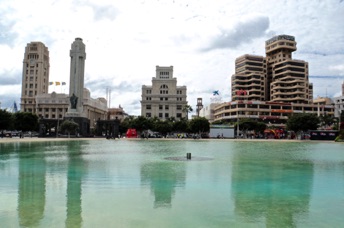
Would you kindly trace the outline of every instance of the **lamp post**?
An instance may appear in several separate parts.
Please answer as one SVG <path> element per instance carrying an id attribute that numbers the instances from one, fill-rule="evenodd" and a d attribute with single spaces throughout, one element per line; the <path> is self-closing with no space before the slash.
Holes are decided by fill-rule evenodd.
<path id="1" fill-rule="evenodd" d="M 240 134 L 239 133 L 239 110 L 237 113 L 237 137 L 238 139 Z"/>

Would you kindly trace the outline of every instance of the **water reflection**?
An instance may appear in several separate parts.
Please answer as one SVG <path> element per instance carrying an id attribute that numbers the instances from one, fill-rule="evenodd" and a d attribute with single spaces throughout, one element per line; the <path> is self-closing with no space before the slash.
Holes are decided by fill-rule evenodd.
<path id="1" fill-rule="evenodd" d="M 46 199 L 45 200 L 46 186 L 45 174 L 46 170 L 46 163 L 44 159 L 44 153 L 37 147 L 35 147 L 29 143 L 27 144 L 23 144 L 21 149 L 23 152 L 19 154 L 19 172 L 18 195 L 18 206 L 19 222 L 21 227 L 33 227 L 39 225 L 40 221 L 43 217 Z"/>
<path id="2" fill-rule="evenodd" d="M 247 160 L 247 156 L 240 153 L 236 153 L 233 160 L 232 181 L 232 190 L 235 206 L 235 213 L 243 217 L 248 222 L 260 221 L 264 219 L 267 227 L 295 227 L 297 223 L 296 219 L 308 213 L 311 192 L 313 179 L 314 168 L 312 163 L 308 161 L 294 160 L 286 158 L 282 159 L 277 156 L 275 160 L 271 159 L 263 162 L 261 158 L 257 157 L 256 161 Z M 264 152 L 252 156 L 264 156 Z"/>
<path id="3" fill-rule="evenodd" d="M 87 166 L 86 161 L 83 160 L 82 155 L 82 151 L 81 142 L 75 141 L 73 142 L 69 142 L 67 147 L 68 153 L 68 160 L 67 183 L 67 196 L 66 194 L 67 200 L 66 209 L 67 215 L 65 223 L 66 227 L 81 227 L 83 219 L 82 218 L 82 181 L 85 174 L 87 170 Z"/>
<path id="4" fill-rule="evenodd" d="M 186 177 L 185 162 L 156 162 L 154 163 L 148 163 L 144 164 L 141 168 L 141 184 L 149 184 L 153 193 L 155 197 L 154 204 L 154 208 L 164 207 L 169 208 L 172 206 L 172 197 L 174 196 L 176 187 L 183 187 L 185 184 L 185 175 Z"/>

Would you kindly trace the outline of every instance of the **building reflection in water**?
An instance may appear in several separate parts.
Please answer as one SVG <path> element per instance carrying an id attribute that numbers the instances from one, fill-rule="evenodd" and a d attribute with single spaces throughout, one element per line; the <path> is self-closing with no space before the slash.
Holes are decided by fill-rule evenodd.
<path id="1" fill-rule="evenodd" d="M 37 146 L 35 147 L 30 143 L 25 144 L 19 144 L 24 148 L 20 148 L 22 152 L 18 153 L 19 159 L 18 203 L 18 207 L 19 221 L 21 227 L 35 227 L 39 226 L 40 221 L 44 215 L 45 204 L 46 200 L 45 196 L 46 190 L 46 181 L 45 177 L 46 171 L 46 163 L 44 157 L 44 151 L 40 151 L 40 150 Z"/>
<path id="2" fill-rule="evenodd" d="M 67 184 L 67 203 L 66 207 L 67 207 L 66 211 L 67 215 L 65 223 L 66 227 L 82 227 L 82 179 L 85 174 L 87 167 L 86 161 L 83 160 L 82 155 L 82 145 L 86 142 L 76 141 L 69 141 L 67 147 L 68 153 L 68 157 L 69 161 L 68 161 Z"/>
<path id="3" fill-rule="evenodd" d="M 243 218 L 248 222 L 253 222 L 258 220 L 265 219 L 266 227 L 295 227 L 297 223 L 296 219 L 303 215 L 307 215 L 309 207 L 310 197 L 312 187 L 314 168 L 312 163 L 308 161 L 285 161 L 281 162 L 275 161 L 267 161 L 259 160 L 249 164 L 247 159 L 238 154 L 234 157 L 232 172 L 232 192 L 235 204 L 235 213 Z"/>
<path id="4" fill-rule="evenodd" d="M 185 184 L 185 178 L 186 174 L 185 167 L 185 162 L 174 162 L 162 162 L 148 163 L 144 164 L 141 168 L 141 185 L 149 184 L 152 191 L 155 197 L 154 208 L 165 207 L 170 208 L 172 205 L 172 197 L 174 196 L 176 187 L 183 187 Z"/>

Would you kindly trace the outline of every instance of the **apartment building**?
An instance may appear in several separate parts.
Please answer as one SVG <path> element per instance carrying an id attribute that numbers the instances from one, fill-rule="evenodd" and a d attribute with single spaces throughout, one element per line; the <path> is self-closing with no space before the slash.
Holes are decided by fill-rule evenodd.
<path id="1" fill-rule="evenodd" d="M 292 52 L 296 51 L 296 42 L 294 36 L 284 35 L 278 35 L 266 41 L 265 45 L 266 57 L 254 55 L 244 55 L 236 59 L 235 64 L 235 73 L 232 77 L 232 100 L 253 100 L 258 101 L 287 102 L 308 104 L 312 103 L 313 95 L 313 85 L 309 83 L 308 74 L 308 63 L 302 60 L 298 60 L 292 59 Z"/>
<path id="2" fill-rule="evenodd" d="M 153 117 L 157 117 L 162 120 L 173 117 L 179 120 L 186 117 L 187 113 L 183 111 L 184 107 L 188 104 L 187 99 L 187 86 L 177 86 L 177 79 L 173 75 L 173 66 L 168 67 L 164 67 L 156 66 L 156 76 L 152 78 L 152 85 L 142 85 L 141 115 L 148 118 Z"/>
<path id="3" fill-rule="evenodd" d="M 248 118 L 263 121 L 269 124 L 276 124 L 284 125 L 291 114 L 296 113 L 313 113 L 319 115 L 334 115 L 334 106 L 328 102 L 324 103 L 320 100 L 313 103 L 313 84 L 309 83 L 308 68 L 308 63 L 302 60 L 298 60 L 292 59 L 292 53 L 297 50 L 295 37 L 287 35 L 279 35 L 270 39 L 265 42 L 265 47 L 266 57 L 248 54 L 238 57 L 235 61 L 235 74 L 232 75 L 232 102 L 219 104 L 214 107 L 214 121 L 223 120 L 231 122 L 235 122 L 242 118 Z"/>

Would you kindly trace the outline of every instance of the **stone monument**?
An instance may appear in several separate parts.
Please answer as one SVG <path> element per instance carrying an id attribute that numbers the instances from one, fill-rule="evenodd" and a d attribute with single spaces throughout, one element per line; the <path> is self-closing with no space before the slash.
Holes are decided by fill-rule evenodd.
<path id="1" fill-rule="evenodd" d="M 64 119 L 72 119 L 79 124 L 79 133 L 82 135 L 89 135 L 89 128 L 90 122 L 87 118 L 87 116 L 83 109 L 83 102 L 84 80 L 84 74 L 86 54 L 85 49 L 85 44 L 83 43 L 81 38 L 75 38 L 75 41 L 72 43 L 70 53 L 71 62 L 70 69 L 70 80 L 69 97 L 70 103 L 66 114 Z"/>

